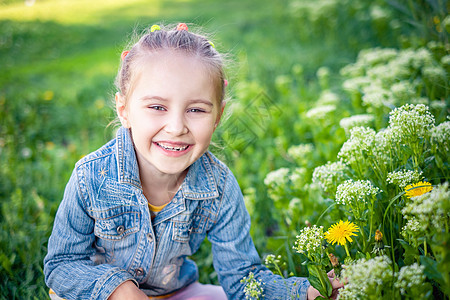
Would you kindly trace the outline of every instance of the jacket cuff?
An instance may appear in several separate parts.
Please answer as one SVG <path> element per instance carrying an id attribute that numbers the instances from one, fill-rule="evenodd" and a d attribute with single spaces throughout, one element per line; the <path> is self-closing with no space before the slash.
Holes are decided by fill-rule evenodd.
<path id="1" fill-rule="evenodd" d="M 307 291 L 310 285 L 309 281 L 305 278 L 300 277 L 298 278 L 297 278 L 295 287 L 297 288 L 297 298 L 295 299 L 307 300 Z M 292 294 L 294 294 L 293 292 Z"/>
<path id="2" fill-rule="evenodd" d="M 122 269 L 118 268 L 112 268 L 99 279 L 94 287 L 91 299 L 94 300 L 103 300 L 108 299 L 111 294 L 116 290 L 116 288 L 124 282 L 130 280 L 134 282 L 138 287 L 138 283 L 131 274 Z"/>

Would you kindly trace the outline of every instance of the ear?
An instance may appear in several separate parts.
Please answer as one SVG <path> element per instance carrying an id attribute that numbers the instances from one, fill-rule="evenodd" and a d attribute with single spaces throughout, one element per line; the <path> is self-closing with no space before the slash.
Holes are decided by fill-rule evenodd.
<path id="1" fill-rule="evenodd" d="M 126 108 L 126 102 L 123 96 L 118 92 L 115 95 L 116 108 L 116 112 L 123 127 L 128 128 L 130 128 L 131 127 L 128 119 L 128 111 Z"/>
<path id="2" fill-rule="evenodd" d="M 217 117 L 216 120 L 214 127 L 214 129 L 216 129 L 220 121 L 224 111 L 226 105 L 226 101 L 223 101 L 220 109 L 220 112 Z"/>

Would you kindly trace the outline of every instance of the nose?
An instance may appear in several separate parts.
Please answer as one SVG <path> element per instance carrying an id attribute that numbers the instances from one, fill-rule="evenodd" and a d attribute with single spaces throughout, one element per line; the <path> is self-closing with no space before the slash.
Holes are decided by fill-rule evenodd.
<path id="1" fill-rule="evenodd" d="M 178 113 L 174 111 L 167 115 L 167 117 L 166 124 L 164 130 L 168 133 L 172 135 L 177 136 L 185 134 L 189 132 L 183 113 Z"/>

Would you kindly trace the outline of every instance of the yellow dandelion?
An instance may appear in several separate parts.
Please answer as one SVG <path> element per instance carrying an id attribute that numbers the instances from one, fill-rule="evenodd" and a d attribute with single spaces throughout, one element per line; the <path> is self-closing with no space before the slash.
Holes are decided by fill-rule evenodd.
<path id="1" fill-rule="evenodd" d="M 327 241 L 333 244 L 337 243 L 340 245 L 344 245 L 348 242 L 352 242 L 353 241 L 351 237 L 352 236 L 356 236 L 355 232 L 359 231 L 359 227 L 353 223 L 349 221 L 347 221 L 343 222 L 341 219 L 339 222 L 331 226 L 325 234 L 325 239 L 326 237 Z"/>
<path id="2" fill-rule="evenodd" d="M 405 187 L 405 195 L 409 198 L 420 196 L 432 190 L 433 190 L 433 188 L 429 182 L 424 182 L 423 181 L 413 184 L 411 184 Z"/>

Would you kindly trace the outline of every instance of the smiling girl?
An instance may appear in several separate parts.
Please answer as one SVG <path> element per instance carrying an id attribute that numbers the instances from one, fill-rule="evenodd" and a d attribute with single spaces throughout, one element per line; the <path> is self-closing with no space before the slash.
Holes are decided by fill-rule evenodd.
<path id="1" fill-rule="evenodd" d="M 239 281 L 251 272 L 262 282 L 266 299 L 287 299 L 292 295 L 305 300 L 309 283 L 305 278 L 288 278 L 285 282 L 262 265 L 249 233 L 250 221 L 238 183 L 229 169 L 208 151 L 212 136 L 219 123 L 225 104 L 224 99 L 226 82 L 223 69 L 222 57 L 206 37 L 189 32 L 182 22 L 173 30 L 164 30 L 155 24 L 130 50 L 122 54 L 122 63 L 117 78 L 116 109 L 121 125 L 115 139 L 77 162 L 57 213 L 44 264 L 46 283 L 56 294 L 51 295 L 53 299 L 159 299 L 245 299 L 243 283 Z M 198 284 L 198 270 L 194 262 L 188 258 L 198 250 L 205 237 L 211 241 L 214 267 L 218 275 L 220 286 Z M 310 293 L 316 290 L 309 288 Z"/>

